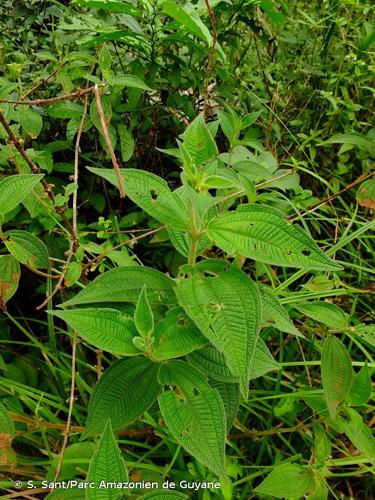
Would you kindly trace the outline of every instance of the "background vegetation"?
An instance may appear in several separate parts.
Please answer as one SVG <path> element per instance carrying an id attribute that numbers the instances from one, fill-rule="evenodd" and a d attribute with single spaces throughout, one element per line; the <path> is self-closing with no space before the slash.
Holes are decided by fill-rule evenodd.
<path id="1" fill-rule="evenodd" d="M 243 200 L 280 209 L 288 220 L 302 227 L 342 269 L 328 272 L 280 267 L 236 254 L 232 262 L 256 281 L 271 288 L 295 325 L 280 326 L 280 318 L 264 325 L 261 335 L 275 360 L 262 376 L 250 381 L 249 396 L 228 412 L 234 420 L 226 442 L 226 472 L 229 479 L 220 490 L 185 491 L 192 499 L 267 498 L 372 498 L 375 457 L 373 403 L 369 378 L 375 365 L 374 285 L 375 132 L 374 123 L 375 29 L 372 2 L 350 0 L 302 1 L 235 0 L 187 1 L 138 0 L 129 3 L 118 0 L 4 0 L 0 7 L 0 163 L 2 183 L 10 175 L 33 174 L 36 180 L 14 206 L 4 183 L 0 185 L 1 228 L 0 285 L 0 486 L 9 498 L 43 498 L 50 490 L 40 488 L 42 480 L 85 478 L 98 438 L 79 440 L 87 422 L 88 403 L 97 379 L 118 357 L 76 334 L 60 317 L 47 314 L 111 268 L 145 265 L 175 278 L 189 259 L 163 223 L 86 167 L 143 169 L 164 178 L 172 189 L 180 187 L 181 150 L 176 149 L 186 128 L 200 114 L 205 120 L 218 148 L 215 167 L 196 178 L 196 191 L 223 195 L 226 209 Z M 152 405 L 140 418 L 120 432 L 117 440 L 132 481 L 216 480 L 216 475 L 190 454 L 168 432 L 157 405 Z M 283 463 L 312 468 L 315 480 L 294 494 L 287 488 L 304 469 L 280 468 Z M 324 383 L 322 352 L 326 338 L 340 339 L 325 367 L 343 378 Z M 341 361 L 350 355 L 357 378 L 349 395 L 352 373 L 341 372 Z M 200 258 L 225 258 L 225 251 L 211 244 Z M 344 401 L 341 417 L 332 418 L 332 400 Z M 119 297 L 118 309 L 127 314 L 133 309 Z M 272 470 L 279 476 L 254 491 Z M 26 480 L 34 480 L 35 490 L 27 491 Z M 17 493 L 13 480 L 24 481 Z M 132 491 L 133 498 L 148 491 Z"/>

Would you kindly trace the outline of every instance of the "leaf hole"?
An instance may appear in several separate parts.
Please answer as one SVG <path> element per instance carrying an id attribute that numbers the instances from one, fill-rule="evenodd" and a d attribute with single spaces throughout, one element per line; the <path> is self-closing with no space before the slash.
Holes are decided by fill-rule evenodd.
<path id="1" fill-rule="evenodd" d="M 178 325 L 183 328 L 186 328 L 188 326 L 189 322 L 184 316 L 180 316 L 178 319 Z"/>
<path id="2" fill-rule="evenodd" d="M 194 396 L 198 396 L 200 395 L 200 391 L 197 387 L 193 387 L 192 391 Z"/>
<path id="3" fill-rule="evenodd" d="M 158 196 L 157 192 L 153 189 L 150 189 L 150 193 L 149 191 L 152 200 L 155 201 L 157 201 L 158 197 Z"/>
<path id="4" fill-rule="evenodd" d="M 302 253 L 304 256 L 309 256 L 311 254 L 311 250 L 309 249 L 304 249 L 303 248 Z"/>

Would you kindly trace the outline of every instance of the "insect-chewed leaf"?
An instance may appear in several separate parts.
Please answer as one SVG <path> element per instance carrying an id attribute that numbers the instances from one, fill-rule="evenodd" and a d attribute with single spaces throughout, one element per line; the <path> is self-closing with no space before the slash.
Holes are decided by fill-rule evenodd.
<path id="1" fill-rule="evenodd" d="M 368 367 L 367 363 L 365 363 L 357 374 L 354 376 L 350 391 L 350 400 L 352 404 L 359 405 L 363 405 L 367 403 L 371 396 L 371 378 Z"/>
<path id="2" fill-rule="evenodd" d="M 43 175 L 27 174 L 17 175 L 7 177 L 0 181 L 0 214 L 4 216 L 4 215 L 18 207 L 19 205 L 39 182 L 43 177 Z"/>
<path id="3" fill-rule="evenodd" d="M 108 420 L 105 427 L 97 449 L 91 460 L 87 477 L 87 481 L 95 484 L 95 488 L 89 488 L 86 493 L 86 500 L 110 500 L 118 497 L 118 490 L 110 488 L 104 488 L 99 486 L 101 481 L 117 483 L 121 483 L 128 480 L 128 472 L 113 432 L 110 420 Z"/>
<path id="4" fill-rule="evenodd" d="M 329 327 L 338 330 L 342 328 L 347 328 L 348 324 L 348 316 L 341 308 L 334 304 L 322 301 L 317 301 L 313 302 L 308 302 L 302 305 L 297 305 L 295 306 L 300 312 L 313 319 L 319 322 L 324 324 Z"/>
<path id="5" fill-rule="evenodd" d="M 21 263 L 36 269 L 46 269 L 50 266 L 48 251 L 44 243 L 37 237 L 35 235 L 22 230 L 12 230 L 5 233 L 4 243 L 11 254 Z"/>
<path id="6" fill-rule="evenodd" d="M 165 491 L 157 491 L 148 493 L 140 498 L 142 499 L 140 500 L 179 500 L 188 499 L 188 496 L 182 493 L 173 491 L 163 490 Z"/>
<path id="7" fill-rule="evenodd" d="M 321 361 L 321 372 L 324 396 L 328 407 L 331 418 L 335 418 L 338 406 L 346 399 L 350 391 L 352 382 L 353 372 L 351 360 L 348 352 L 344 344 L 334 336 L 328 336 L 324 342 Z"/>
<path id="8" fill-rule="evenodd" d="M 304 496 L 309 489 L 313 487 L 314 483 L 313 476 L 307 467 L 295 464 L 286 463 L 275 467 L 271 473 L 264 479 L 260 485 L 255 488 L 255 492 L 260 495 L 269 495 L 278 498 L 300 498 Z"/>
<path id="9" fill-rule="evenodd" d="M 237 415 L 239 407 L 240 397 L 239 383 L 228 382 L 224 382 L 212 379 L 209 384 L 214 388 L 217 389 L 223 402 L 225 410 L 226 418 L 226 423 L 227 433 L 230 430 Z"/>
<path id="10" fill-rule="evenodd" d="M 187 128 L 183 135 L 184 145 L 193 161 L 196 167 L 198 167 L 207 162 L 214 159 L 218 151 L 216 144 L 212 136 L 205 123 L 203 116 L 200 113 Z"/>
<path id="11" fill-rule="evenodd" d="M 206 378 L 200 371 L 183 361 L 175 360 L 161 367 L 159 374 L 159 380 L 162 386 L 167 386 L 159 397 L 159 404 L 162 415 L 170 431 L 176 440 L 180 444 L 192 455 L 203 464 L 220 477 L 225 477 L 225 441 L 226 427 L 224 406 L 218 391 L 209 386 Z"/>
<path id="12" fill-rule="evenodd" d="M 126 266 L 113 269 L 99 276 L 84 289 L 71 299 L 62 304 L 63 307 L 84 304 L 91 304 L 103 302 L 131 302 L 136 303 L 143 286 L 147 284 L 147 296 L 150 304 L 155 304 L 175 303 L 176 301 L 174 290 L 175 283 L 172 279 L 160 272 L 151 268 L 139 266 Z"/>
<path id="13" fill-rule="evenodd" d="M 351 408 L 346 408 L 346 413 L 349 417 L 348 419 L 340 418 L 339 421 L 343 428 L 345 433 L 352 442 L 368 459 L 371 463 L 375 464 L 375 439 L 371 430 L 362 419 L 361 415 L 358 412 Z"/>
<path id="14" fill-rule="evenodd" d="M 176 291 L 179 302 L 201 331 L 219 351 L 223 353 L 228 367 L 240 382 L 241 393 L 247 398 L 249 380 L 251 375 L 251 367 L 258 339 L 261 320 L 261 303 L 258 288 L 244 273 L 231 265 L 227 270 L 219 273 L 215 276 L 207 276 L 197 273 L 190 277 L 179 282 Z"/>
<path id="15" fill-rule="evenodd" d="M 133 344 L 133 338 L 138 334 L 133 320 L 116 309 L 104 308 L 83 308 L 63 311 L 52 311 L 53 315 L 62 319 L 85 340 L 96 347 L 117 355 L 134 355 L 141 353 Z"/>
<path id="16" fill-rule="evenodd" d="M 375 178 L 363 182 L 357 192 L 356 197 L 357 202 L 362 206 L 367 207 L 365 208 L 375 209 Z"/>
<path id="17" fill-rule="evenodd" d="M 20 277 L 20 266 L 18 261 L 11 255 L 2 255 L 0 258 L 0 308 L 3 308 L 8 300 L 15 294 L 17 290 Z"/>
<path id="18" fill-rule="evenodd" d="M 169 226 L 174 229 L 183 231 L 189 229 L 189 217 L 185 206 L 177 194 L 172 192 L 166 182 L 161 178 L 149 172 L 133 169 L 122 169 L 121 172 L 125 191 L 129 198 L 146 212 L 160 222 Z M 87 169 L 102 177 L 117 187 L 118 185 L 114 169 L 92 168 Z"/>
<path id="19" fill-rule="evenodd" d="M 259 284 L 258 285 L 262 302 L 262 327 L 273 327 L 283 332 L 288 333 L 304 338 L 302 334 L 299 332 L 290 319 L 288 314 L 282 305 L 272 292 L 272 288 Z"/>
<path id="20" fill-rule="evenodd" d="M 142 356 L 119 360 L 106 370 L 97 383 L 91 396 L 88 409 L 88 416 L 86 429 L 83 437 L 88 437 L 100 433 L 109 417 L 114 431 L 121 430 L 145 412 L 157 398 L 160 388 L 157 378 L 158 366 Z"/>
<path id="21" fill-rule="evenodd" d="M 207 343 L 207 339 L 198 329 L 189 317 L 187 316 L 182 308 L 176 308 L 169 311 L 164 319 L 158 322 L 154 331 L 153 357 L 160 360 L 180 357 L 199 349 Z"/>
<path id="22" fill-rule="evenodd" d="M 240 254 L 261 262 L 282 266 L 306 269 L 323 270 L 331 269 L 336 270 L 341 268 L 320 250 L 311 237 L 298 226 L 291 225 L 283 217 L 282 212 L 270 207 L 251 204 L 246 204 L 238 207 L 235 211 L 224 214 L 211 221 L 207 228 L 207 234 L 219 248 L 232 255 Z"/>

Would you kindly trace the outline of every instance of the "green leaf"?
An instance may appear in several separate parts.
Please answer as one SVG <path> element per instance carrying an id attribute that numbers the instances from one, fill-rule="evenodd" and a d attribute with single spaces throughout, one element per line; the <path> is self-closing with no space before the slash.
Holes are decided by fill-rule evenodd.
<path id="1" fill-rule="evenodd" d="M 91 396 L 88 408 L 88 416 L 84 438 L 100 433 L 109 417 L 114 431 L 120 431 L 144 413 L 156 399 L 160 390 L 160 386 L 157 379 L 158 365 L 141 356 L 127 359 L 122 359 L 113 364 L 106 370 L 97 383 Z"/>
<path id="2" fill-rule="evenodd" d="M 226 364 L 224 354 L 212 346 L 208 346 L 191 353 L 187 358 L 190 364 L 192 364 L 208 376 L 218 381 L 229 382 L 238 382 L 238 377 L 237 377 L 231 373 Z"/>
<path id="3" fill-rule="evenodd" d="M 340 418 L 339 421 L 343 427 L 345 433 L 352 442 L 368 459 L 371 463 L 375 464 L 375 439 L 370 428 L 365 423 L 362 419 L 361 415 L 352 408 L 346 408 L 346 413 L 349 417 L 348 419 Z"/>
<path id="4" fill-rule="evenodd" d="M 324 142 L 319 144 L 320 145 L 324 146 L 332 144 L 348 144 L 356 146 L 361 149 L 370 150 L 374 150 L 375 147 L 372 139 L 362 134 L 356 133 L 349 134 L 337 134 Z"/>
<path id="5" fill-rule="evenodd" d="M 308 496 L 308 500 L 327 500 L 328 498 L 328 494 L 329 492 L 327 482 L 323 475 L 317 471 L 315 471 L 314 486 L 312 493 Z"/>
<path id="6" fill-rule="evenodd" d="M 152 89 L 142 80 L 136 76 L 128 74 L 123 74 L 125 75 L 116 75 L 113 79 L 111 83 L 111 85 L 119 87 L 122 87 L 135 88 L 148 91 L 152 91 L 154 89 Z"/>
<path id="7" fill-rule="evenodd" d="M 33 234 L 22 230 L 12 230 L 6 232 L 3 240 L 10 253 L 21 263 L 36 269 L 48 269 L 50 265 L 48 251 L 44 243 L 37 237 Z"/>
<path id="8" fill-rule="evenodd" d="M 175 303 L 174 288 L 175 284 L 173 280 L 155 269 L 141 266 L 127 266 L 113 269 L 99 276 L 74 297 L 63 304 L 64 307 L 82 304 L 90 304 L 104 302 L 131 302 L 136 303 L 143 286 L 147 284 L 148 300 L 152 305 L 171 303 Z"/>
<path id="9" fill-rule="evenodd" d="M 327 433 L 323 427 L 319 424 L 314 424 L 313 427 L 315 440 L 314 438 L 314 459 L 316 464 L 321 467 L 324 463 L 329 457 L 331 453 L 331 444 Z"/>
<path id="10" fill-rule="evenodd" d="M 198 273 L 189 278 L 180 280 L 176 292 L 179 302 L 201 331 L 219 351 L 223 353 L 228 367 L 240 382 L 241 393 L 247 398 L 249 380 L 251 376 L 251 367 L 258 339 L 261 319 L 261 304 L 258 290 L 253 281 L 237 268 L 227 265 L 229 269 L 214 276 L 208 277 Z"/>
<path id="11" fill-rule="evenodd" d="M 6 177 L 0 181 L 0 215 L 5 215 L 19 206 L 19 205 L 39 182 L 43 177 L 43 175 L 37 174 L 25 174 L 21 175 L 17 175 Z"/>
<path id="12" fill-rule="evenodd" d="M 62 319 L 76 332 L 89 343 L 96 347 L 104 350 L 116 355 L 133 355 L 140 354 L 139 350 L 133 345 L 133 338 L 138 334 L 133 320 L 116 309 L 102 308 L 83 308 L 63 311 L 51 311 L 51 314 Z"/>
<path id="13" fill-rule="evenodd" d="M 331 418 L 335 418 L 338 406 L 346 399 L 349 394 L 351 386 L 353 373 L 352 364 L 348 351 L 342 342 L 335 337 L 330 335 L 325 339 L 323 347 L 321 363 L 321 372 L 324 396 L 328 407 Z"/>
<path id="14" fill-rule="evenodd" d="M 298 336 L 304 338 L 303 336 L 293 324 L 288 314 L 285 309 L 274 294 L 273 295 L 272 289 L 261 284 L 258 284 L 259 289 L 262 301 L 262 327 L 272 327 L 280 331 Z"/>
<path id="15" fill-rule="evenodd" d="M 362 206 L 367 207 L 365 208 L 375 209 L 375 178 L 369 179 L 361 184 L 356 194 L 356 199 L 358 203 Z"/>
<path id="16" fill-rule="evenodd" d="M 86 500 L 110 500 L 118 497 L 119 493 L 117 489 L 99 487 L 101 481 L 116 483 L 120 483 L 128 481 L 128 472 L 120 450 L 113 432 L 110 420 L 108 420 L 105 427 L 97 449 L 91 460 L 87 477 L 87 481 L 91 482 L 95 484 L 95 488 L 91 488 L 87 489 L 86 496 Z"/>
<path id="17" fill-rule="evenodd" d="M 286 463 L 275 467 L 269 475 L 264 479 L 260 485 L 255 488 L 255 492 L 259 495 L 269 495 L 278 498 L 301 498 L 306 494 L 308 490 L 312 488 L 314 484 L 313 477 L 310 471 L 306 467 L 295 464 Z"/>
<path id="18" fill-rule="evenodd" d="M 10 440 L 14 437 L 15 433 L 14 423 L 13 422 L 7 410 L 4 405 L 0 402 L 0 435 L 5 434 L 9 436 Z"/>
<path id="19" fill-rule="evenodd" d="M 351 387 L 350 392 L 349 398 L 352 404 L 357 405 L 363 405 L 367 403 L 371 396 L 371 379 L 367 363 L 365 363 L 362 367 L 359 372 L 355 374 Z"/>
<path id="20" fill-rule="evenodd" d="M 167 365 L 162 365 L 159 374 L 159 379 L 162 386 L 166 386 L 159 397 L 159 403 L 162 415 L 168 428 L 176 440 L 184 449 L 221 478 L 225 478 L 225 436 L 226 432 L 225 415 L 223 403 L 217 390 L 210 387 L 204 375 L 195 368 L 182 361 L 170 361 Z"/>
<path id="21" fill-rule="evenodd" d="M 230 212 L 222 215 L 210 222 L 207 228 L 207 234 L 215 243 L 219 247 L 229 254 L 234 255 L 240 254 L 258 261 L 281 266 L 320 270 L 341 269 L 318 248 L 312 238 L 299 227 L 291 225 L 283 218 L 282 212 L 270 207 L 249 204 L 239 206 L 236 211 Z"/>
<path id="22" fill-rule="evenodd" d="M 148 493 L 140 498 L 142 499 L 140 500 L 179 500 L 186 499 L 190 498 L 186 495 L 182 493 L 175 491 L 163 490 L 165 491 L 157 491 Z"/>
<path id="23" fill-rule="evenodd" d="M 329 327 L 337 330 L 348 327 L 348 316 L 341 308 L 334 304 L 322 301 L 318 301 L 314 302 L 308 302 L 302 305 L 297 305 L 295 306 L 300 312 L 309 317 L 319 322 L 324 324 Z"/>
<path id="24" fill-rule="evenodd" d="M 208 30 L 199 18 L 191 16 L 184 8 L 176 3 L 177 2 L 166 0 L 162 5 L 162 9 L 164 13 L 172 17 L 189 33 L 197 37 L 209 45 L 210 45 L 212 38 Z"/>
<path id="25" fill-rule="evenodd" d="M 84 491 L 80 489 L 74 489 L 76 488 L 68 489 L 62 489 L 58 488 L 58 489 L 53 490 L 46 496 L 46 500 L 85 500 L 86 498 Z"/>
<path id="26" fill-rule="evenodd" d="M 267 346 L 263 340 L 259 338 L 254 356 L 253 362 L 251 370 L 251 380 L 262 376 L 271 371 L 275 371 L 279 368 L 279 364 L 277 362 L 273 357 Z"/>
<path id="27" fill-rule="evenodd" d="M 147 338 L 152 331 L 154 327 L 154 320 L 152 311 L 149 303 L 147 298 L 146 285 L 142 289 L 137 303 L 134 317 L 134 322 L 137 329 L 142 338 Z"/>
<path id="28" fill-rule="evenodd" d="M 73 0 L 72 4 L 88 7 L 100 9 L 118 13 L 127 14 L 133 16 L 142 16 L 142 11 L 136 8 L 129 3 L 125 3 L 121 1 L 115 0 Z"/>
<path id="29" fill-rule="evenodd" d="M 183 144 L 194 163 L 195 167 L 198 167 L 214 159 L 218 152 L 216 144 L 205 123 L 203 116 L 200 114 L 195 119 L 187 128 L 182 136 L 184 141 Z"/>
<path id="30" fill-rule="evenodd" d="M 17 113 L 17 120 L 23 128 L 26 134 L 30 136 L 32 139 L 36 139 L 40 133 L 42 129 L 43 125 L 42 117 L 32 108 L 26 107 Z"/>
<path id="31" fill-rule="evenodd" d="M 164 319 L 158 322 L 155 328 L 153 336 L 154 338 L 153 350 L 152 354 L 155 359 L 161 360 L 180 357 L 199 349 L 207 343 L 207 339 L 201 333 L 192 321 L 181 308 L 176 308 L 168 311 Z"/>
<path id="32" fill-rule="evenodd" d="M 65 287 L 69 287 L 77 283 L 81 276 L 82 272 L 82 266 L 79 262 L 73 261 L 71 262 L 70 262 L 67 268 L 64 280 Z"/>
<path id="33" fill-rule="evenodd" d="M 123 162 L 127 162 L 133 155 L 135 146 L 133 137 L 131 133 L 124 124 L 120 123 L 117 127 L 118 134 L 120 139 L 121 156 Z"/>
<path id="34" fill-rule="evenodd" d="M 211 380 L 210 384 L 213 388 L 217 389 L 223 402 L 225 410 L 226 420 L 226 432 L 229 432 L 237 415 L 239 409 L 240 397 L 239 383 L 228 382 L 224 382 L 216 380 Z"/>
<path id="35" fill-rule="evenodd" d="M 121 172 L 125 191 L 131 200 L 153 217 L 162 223 L 167 225 L 175 229 L 184 231 L 189 229 L 189 217 L 185 206 L 177 194 L 171 191 L 166 181 L 152 173 L 140 170 L 132 169 L 122 169 Z M 117 187 L 117 181 L 115 173 L 113 169 L 94 168 L 88 167 L 88 170 L 102 177 Z"/>
<path id="36" fill-rule="evenodd" d="M 80 119 L 82 115 L 84 109 L 82 105 L 75 102 L 67 101 L 61 101 L 52 104 L 46 107 L 47 114 L 53 118 L 68 119 Z"/>
<path id="37" fill-rule="evenodd" d="M 8 300 L 16 293 L 18 287 L 20 276 L 20 266 L 18 261 L 11 255 L 2 255 L 0 258 L 0 309 L 3 309 Z"/>

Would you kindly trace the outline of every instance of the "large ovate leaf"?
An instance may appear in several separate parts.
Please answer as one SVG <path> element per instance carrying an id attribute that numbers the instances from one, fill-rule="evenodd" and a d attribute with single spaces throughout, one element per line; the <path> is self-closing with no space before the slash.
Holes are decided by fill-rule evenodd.
<path id="1" fill-rule="evenodd" d="M 300 311 L 300 312 L 309 317 L 317 321 L 322 323 L 331 328 L 337 330 L 348 327 L 348 316 L 341 308 L 334 304 L 322 301 L 316 301 L 312 302 L 308 302 L 304 304 L 294 306 Z"/>
<path id="2" fill-rule="evenodd" d="M 242 205 L 236 210 L 222 215 L 210 222 L 207 228 L 207 234 L 215 243 L 219 247 L 230 255 L 240 254 L 261 262 L 282 266 L 317 270 L 340 269 L 340 267 L 320 250 L 311 237 L 299 227 L 288 223 L 284 218 L 282 213 L 274 208 L 252 204 Z"/>
<path id="3" fill-rule="evenodd" d="M 255 488 L 255 492 L 259 495 L 269 495 L 278 498 L 285 498 L 289 499 L 294 498 L 302 498 L 314 484 L 313 475 L 311 471 L 306 467 L 295 464 L 286 463 L 275 467 L 269 475 L 264 479 L 260 485 Z"/>
<path id="4" fill-rule="evenodd" d="M 136 303 L 143 287 L 147 284 L 147 297 L 149 302 L 154 305 L 158 304 L 175 303 L 174 288 L 175 284 L 173 280 L 155 269 L 139 266 L 126 266 L 113 269 L 99 276 L 74 297 L 63 304 L 63 307 L 84 304 L 91 304 L 105 302 L 131 302 Z"/>
<path id="5" fill-rule="evenodd" d="M 152 347 L 154 358 L 160 360 L 180 357 L 204 346 L 208 342 L 206 337 L 201 333 L 192 321 L 181 308 L 169 310 L 165 318 L 158 322 L 155 328 L 153 336 L 154 338 L 154 343 Z"/>
<path id="6" fill-rule="evenodd" d="M 283 332 L 292 334 L 303 338 L 303 336 L 293 324 L 287 312 L 277 298 L 272 292 L 272 289 L 264 285 L 258 284 L 262 302 L 262 327 L 272 327 Z"/>
<path id="7" fill-rule="evenodd" d="M 53 315 L 62 319 L 76 332 L 89 343 L 98 348 L 116 355 L 134 355 L 141 353 L 133 344 L 133 338 L 137 336 L 137 330 L 133 320 L 126 315 L 116 309 L 104 308 L 85 308 L 83 309 L 77 309 L 61 311 L 52 311 Z"/>
<path id="8" fill-rule="evenodd" d="M 110 420 L 108 420 L 105 427 L 97 449 L 91 460 L 87 477 L 87 481 L 95 484 L 95 488 L 88 488 L 86 495 L 87 500 L 110 500 L 118 497 L 119 492 L 114 488 L 104 488 L 100 486 L 101 481 L 117 484 L 128 481 L 128 472 L 120 450 L 112 430 Z"/>
<path id="9" fill-rule="evenodd" d="M 208 44 L 210 44 L 211 40 L 211 35 L 206 27 L 199 18 L 192 16 L 185 8 L 181 6 L 176 2 L 167 0 L 163 4 L 163 12 L 168 15 L 172 17 L 189 33 L 197 37 Z"/>
<path id="10" fill-rule="evenodd" d="M 159 374 L 159 380 L 164 389 L 159 398 L 159 403 L 162 415 L 168 428 L 178 443 L 189 453 L 220 477 L 225 478 L 225 437 L 226 431 L 225 412 L 222 400 L 217 390 L 210 387 L 205 377 L 200 371 L 184 362 L 175 360 L 161 367 Z"/>
<path id="11" fill-rule="evenodd" d="M 50 266 L 48 251 L 44 243 L 35 235 L 26 231 L 20 230 L 13 230 L 5 232 L 4 242 L 10 253 L 21 263 L 36 269 L 46 269 Z"/>
<path id="12" fill-rule="evenodd" d="M 39 182 L 44 176 L 40 174 L 25 174 L 23 175 L 15 175 L 4 178 L 0 182 L 0 215 L 4 215 L 18 207 L 19 205 Z"/>
<path id="13" fill-rule="evenodd" d="M 113 364 L 106 370 L 97 383 L 91 396 L 88 408 L 88 417 L 84 437 L 90 436 L 101 433 L 108 419 L 110 419 L 114 431 L 120 431 L 145 412 L 156 399 L 160 389 L 157 377 L 159 366 L 142 357 L 135 357 L 127 359 L 122 359 Z"/>
<path id="14" fill-rule="evenodd" d="M 238 378 L 242 394 L 246 399 L 248 391 L 248 385 L 251 375 L 251 367 L 258 339 L 261 320 L 261 303 L 258 288 L 243 272 L 233 266 L 228 266 L 227 270 L 220 272 L 214 276 L 206 276 L 197 272 L 193 276 L 179 281 L 176 291 L 179 302 L 201 331 L 224 356 L 229 370 Z"/>
<path id="15" fill-rule="evenodd" d="M 15 294 L 17 290 L 20 277 L 20 266 L 18 261 L 11 255 L 2 255 L 0 258 L 0 309 L 3 309 L 8 300 Z"/>
<path id="16" fill-rule="evenodd" d="M 189 229 L 189 219 L 186 208 L 177 194 L 171 191 L 166 181 L 154 174 L 145 171 L 133 169 L 122 169 L 121 173 L 123 181 L 124 189 L 129 198 L 146 212 L 159 221 L 175 229 L 184 231 Z M 90 171 L 102 177 L 117 187 L 118 187 L 117 179 L 113 169 L 93 168 L 89 167 Z"/>
<path id="17" fill-rule="evenodd" d="M 348 352 L 344 344 L 334 336 L 328 336 L 324 342 L 321 361 L 321 372 L 324 396 L 328 407 L 331 418 L 335 418 L 338 406 L 346 399 L 349 394 L 352 382 L 353 372 L 351 360 Z"/>
<path id="18" fill-rule="evenodd" d="M 210 132 L 205 123 L 203 116 L 200 114 L 186 129 L 183 135 L 184 143 L 183 143 L 196 167 L 198 167 L 209 161 L 214 159 L 218 152 L 216 144 Z"/>

